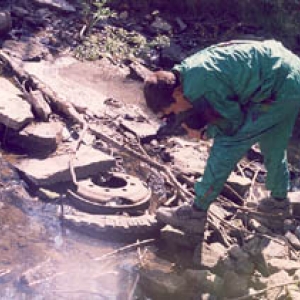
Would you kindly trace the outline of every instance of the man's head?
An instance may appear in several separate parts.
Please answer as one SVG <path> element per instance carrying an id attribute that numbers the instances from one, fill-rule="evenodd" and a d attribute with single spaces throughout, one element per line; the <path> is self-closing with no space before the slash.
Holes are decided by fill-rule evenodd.
<path id="1" fill-rule="evenodd" d="M 169 107 L 176 100 L 172 97 L 175 90 L 180 84 L 174 73 L 167 71 L 156 71 L 151 74 L 145 81 L 144 90 L 144 94 L 147 106 L 155 113 L 162 112 L 164 108 Z"/>

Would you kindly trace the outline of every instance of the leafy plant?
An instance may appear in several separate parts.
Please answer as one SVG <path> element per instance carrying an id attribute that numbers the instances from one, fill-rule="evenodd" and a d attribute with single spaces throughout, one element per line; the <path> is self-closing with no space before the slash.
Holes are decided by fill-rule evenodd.
<path id="1" fill-rule="evenodd" d="M 115 16 L 115 14 L 108 5 L 109 1 L 110 0 L 80 0 L 82 6 L 82 10 L 83 20 L 85 24 L 81 32 L 81 37 L 85 34 L 89 34 L 92 28 L 100 21 L 102 21 Z"/>

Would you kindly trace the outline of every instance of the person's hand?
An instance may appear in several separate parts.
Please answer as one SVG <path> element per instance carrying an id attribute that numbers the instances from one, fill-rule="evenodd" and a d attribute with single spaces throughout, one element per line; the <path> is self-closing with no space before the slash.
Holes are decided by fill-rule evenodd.
<path id="1" fill-rule="evenodd" d="M 207 141 L 208 139 L 207 135 L 206 134 L 206 129 L 205 127 L 199 130 L 193 129 L 192 129 L 185 124 L 187 123 L 182 123 L 182 128 L 184 128 L 186 130 L 188 137 L 194 139 Z"/>

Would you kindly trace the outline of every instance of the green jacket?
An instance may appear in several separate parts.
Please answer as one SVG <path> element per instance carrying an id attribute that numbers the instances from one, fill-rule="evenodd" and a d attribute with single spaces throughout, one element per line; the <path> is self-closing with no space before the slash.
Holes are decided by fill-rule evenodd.
<path id="1" fill-rule="evenodd" d="M 227 43 L 219 44 L 205 49 L 184 60 L 181 64 L 175 66 L 173 70 L 179 72 L 184 94 L 193 104 L 197 109 L 197 102 L 203 99 L 208 100 L 215 110 L 221 114 L 225 119 L 216 126 L 211 126 L 208 131 L 210 136 L 213 137 L 217 134 L 234 135 L 244 122 L 247 109 L 252 103 L 269 102 L 276 98 L 280 92 L 281 86 L 287 76 L 291 71 L 293 65 L 297 71 L 300 70 L 300 62 L 293 54 L 283 47 L 281 43 L 271 40 L 266 42 L 250 41 L 234 41 Z"/>

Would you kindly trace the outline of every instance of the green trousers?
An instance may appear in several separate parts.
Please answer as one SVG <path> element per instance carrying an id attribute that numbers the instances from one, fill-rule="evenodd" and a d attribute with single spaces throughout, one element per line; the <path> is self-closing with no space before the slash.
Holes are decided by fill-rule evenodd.
<path id="1" fill-rule="evenodd" d="M 234 136 L 216 135 L 203 176 L 195 182 L 195 190 L 196 196 L 195 201 L 196 205 L 206 210 L 219 194 L 231 172 L 235 167 L 238 162 L 255 143 L 259 143 L 261 151 L 264 156 L 264 163 L 267 170 L 267 174 L 266 187 L 271 191 L 271 195 L 275 197 L 282 198 L 286 197 L 289 187 L 289 175 L 286 151 L 288 144 L 300 107 L 300 89 L 299 84 L 291 78 L 286 83 L 281 94 L 270 104 L 254 104 L 247 109 L 245 122 L 238 132 Z M 290 92 L 290 96 L 286 95 Z"/>

